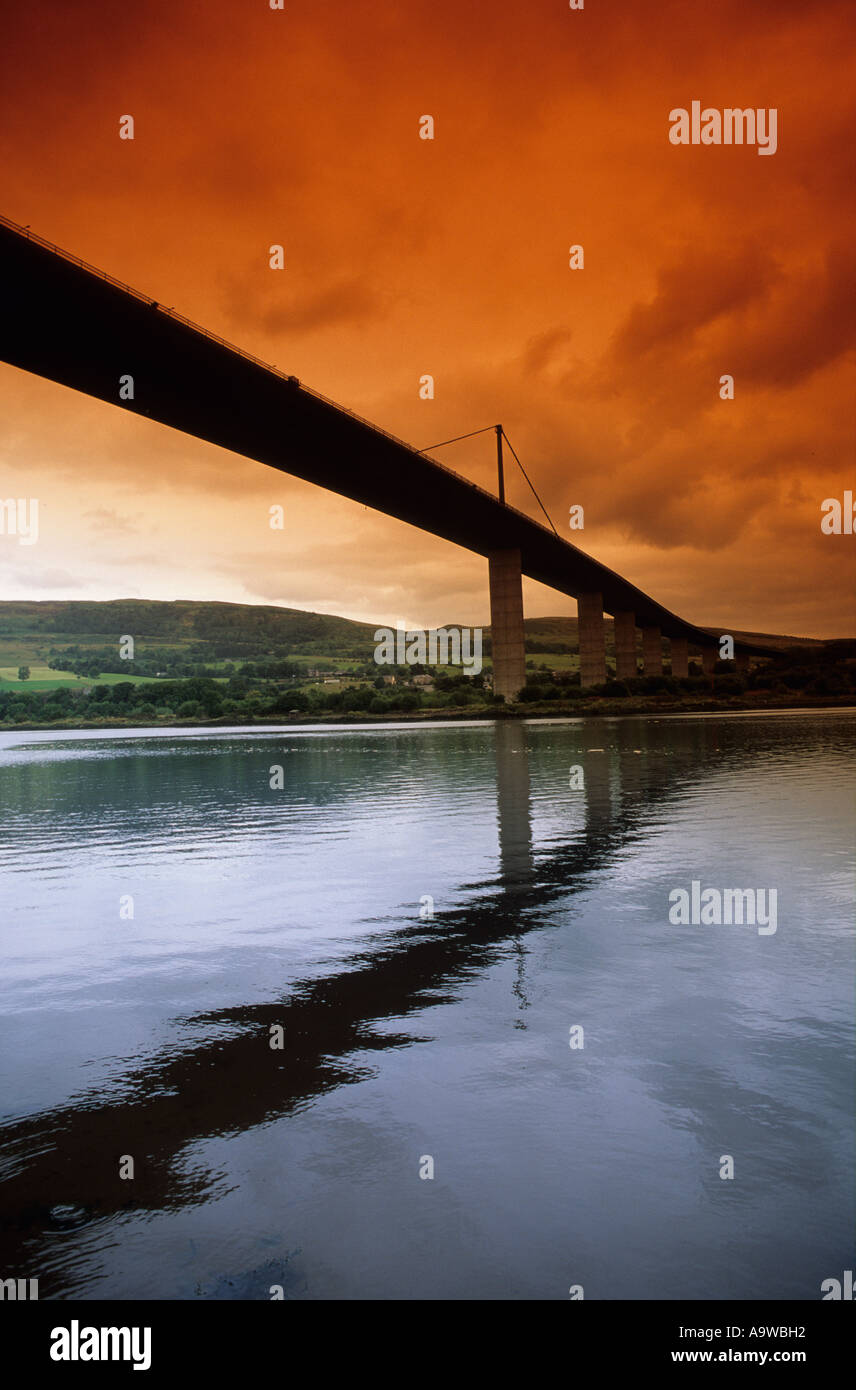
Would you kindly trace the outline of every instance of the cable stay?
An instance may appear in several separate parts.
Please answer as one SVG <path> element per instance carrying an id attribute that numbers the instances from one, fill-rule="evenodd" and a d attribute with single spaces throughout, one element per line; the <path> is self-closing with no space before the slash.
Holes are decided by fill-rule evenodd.
<path id="1" fill-rule="evenodd" d="M 507 444 L 523 476 L 554 533 L 558 538 L 558 533 L 550 516 L 501 424 L 487 426 L 419 450 L 420 454 L 432 453 L 437 449 L 491 431 L 496 432 L 497 440 L 498 487 L 500 502 L 505 503 L 504 477 L 502 447 L 502 439 Z"/>

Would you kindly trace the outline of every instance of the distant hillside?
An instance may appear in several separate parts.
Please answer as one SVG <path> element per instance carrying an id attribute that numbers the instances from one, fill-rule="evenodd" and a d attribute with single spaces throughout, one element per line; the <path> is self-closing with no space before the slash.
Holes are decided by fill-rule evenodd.
<path id="1" fill-rule="evenodd" d="M 554 643 L 565 643 L 576 649 L 578 637 L 577 618 L 568 616 L 525 619 L 524 626 L 527 642 L 538 642 L 546 650 L 547 645 Z M 717 638 L 726 632 L 738 639 L 767 646 L 772 650 L 783 650 L 791 648 L 819 648 L 825 645 L 824 639 L 760 633 L 722 626 L 714 627 L 703 626 L 702 630 Z M 607 617 L 605 621 L 607 646 L 612 644 L 613 619 Z"/>
<path id="2" fill-rule="evenodd" d="M 42 664 L 50 652 L 75 647 L 78 658 L 116 643 L 128 633 L 142 649 L 212 661 L 297 656 L 366 661 L 373 657 L 375 624 L 362 623 L 335 616 L 282 607 L 214 602 L 180 601 L 168 602 L 127 599 L 108 601 L 0 601 L 0 667 L 9 668 L 23 663 Z M 527 653 L 563 654 L 576 650 L 577 620 L 571 617 L 544 617 L 525 620 Z M 822 640 L 734 631 L 733 636 L 749 638 L 774 650 L 798 646 L 823 647 Z M 612 622 L 607 619 L 607 647 L 612 649 Z M 707 629 L 717 636 L 724 629 Z"/>
<path id="3" fill-rule="evenodd" d="M 0 601 L 0 632 L 61 635 L 113 636 L 126 632 L 141 638 L 156 638 L 161 642 L 212 641 L 232 638 L 268 641 L 273 643 L 312 642 L 321 638 L 338 642 L 370 640 L 375 629 L 368 625 L 329 615 L 279 607 L 212 602 L 181 601 L 167 602 L 129 599 L 98 602 L 82 601 Z"/>

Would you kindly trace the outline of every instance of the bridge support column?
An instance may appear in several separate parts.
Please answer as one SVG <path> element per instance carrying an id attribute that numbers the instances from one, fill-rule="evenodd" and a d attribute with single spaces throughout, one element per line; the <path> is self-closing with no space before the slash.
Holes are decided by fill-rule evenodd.
<path id="1" fill-rule="evenodd" d="M 651 627 L 645 626 L 642 630 L 643 656 L 643 668 L 646 675 L 662 674 L 663 667 L 662 654 L 662 639 L 660 627 Z"/>
<path id="2" fill-rule="evenodd" d="M 712 646 L 710 647 L 705 646 L 701 648 L 701 658 L 702 670 L 704 674 L 713 675 L 715 664 L 718 658 L 718 649 Z"/>
<path id="3" fill-rule="evenodd" d="M 488 556 L 493 677 L 494 694 L 503 695 L 508 700 L 515 700 L 526 683 L 521 563 L 519 548 L 490 552 Z"/>
<path id="4" fill-rule="evenodd" d="M 684 678 L 688 677 L 688 639 L 672 637 L 670 641 L 671 665 L 671 673 L 673 677 Z"/>
<path id="5" fill-rule="evenodd" d="M 495 727 L 495 751 L 496 759 L 499 859 L 503 885 L 506 891 L 518 889 L 530 881 L 533 874 L 532 838 L 530 804 L 530 769 L 524 728 L 518 720 L 499 720 Z"/>
<path id="6" fill-rule="evenodd" d="M 578 611 L 578 631 L 581 687 L 588 687 L 605 682 L 607 677 L 606 666 L 602 595 L 599 591 L 577 595 Z"/>
<path id="7" fill-rule="evenodd" d="M 634 678 L 638 675 L 638 664 L 637 660 L 635 615 L 632 611 L 626 610 L 614 614 L 614 634 L 616 665 L 616 676 L 618 680 Z"/>

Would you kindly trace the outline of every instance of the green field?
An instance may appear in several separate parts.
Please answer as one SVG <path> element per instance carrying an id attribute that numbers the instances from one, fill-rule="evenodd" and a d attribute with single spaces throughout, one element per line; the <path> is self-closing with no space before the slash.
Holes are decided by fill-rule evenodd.
<path id="1" fill-rule="evenodd" d="M 69 660 L 84 661 L 91 652 L 96 663 L 107 647 L 117 653 L 122 634 L 133 634 L 141 663 L 158 652 L 157 665 L 202 664 L 225 674 L 224 667 L 284 658 L 302 668 L 317 667 L 321 673 L 350 672 L 373 661 L 375 626 L 329 615 L 268 606 L 180 601 L 117 600 L 104 602 L 48 601 L 0 601 L 0 690 L 51 691 L 121 683 L 158 683 L 150 664 L 147 675 L 113 673 L 90 677 L 47 667 L 52 649 L 58 661 L 70 647 Z M 526 618 L 527 670 L 546 666 L 560 673 L 579 669 L 576 651 L 551 652 L 542 648 L 577 645 L 576 617 Z M 748 638 L 778 651 L 791 646 L 823 647 L 817 640 L 733 631 L 735 639 Z M 604 622 L 607 654 L 613 653 L 613 624 L 610 618 Z M 29 666 L 32 678 L 25 683 L 18 681 L 18 667 Z M 490 659 L 486 655 L 483 667 L 490 670 Z"/>
<path id="2" fill-rule="evenodd" d="M 31 674 L 30 679 L 23 681 L 18 680 L 18 666 L 0 666 L 0 688 L 8 689 L 13 688 L 20 691 L 41 690 L 116 684 L 126 681 L 136 684 L 158 684 L 157 678 L 115 674 L 107 674 L 94 678 L 79 677 L 73 673 L 54 670 L 46 666 L 23 660 L 20 665 L 29 665 Z"/>

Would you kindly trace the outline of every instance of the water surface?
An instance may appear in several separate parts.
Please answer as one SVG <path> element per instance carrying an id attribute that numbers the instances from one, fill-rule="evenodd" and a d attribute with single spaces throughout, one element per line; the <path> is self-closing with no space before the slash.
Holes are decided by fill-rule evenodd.
<path id="1" fill-rule="evenodd" d="M 325 728 L 0 734 L 0 1054 L 3 1060 L 0 1208 L 3 1276 L 39 1277 L 42 1298 L 268 1298 L 275 1284 L 290 1298 L 564 1298 L 575 1284 L 590 1298 L 819 1298 L 821 1281 L 853 1266 L 854 716 L 833 711 L 783 715 Z M 671 925 L 668 893 L 695 880 L 705 887 L 775 888 L 778 927 Z M 723 1156 L 733 1157 L 734 1179 L 719 1177 Z M 570 1029 L 582 1027 L 584 1047 L 570 1048 Z"/>

